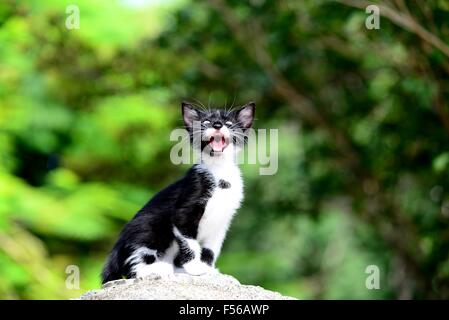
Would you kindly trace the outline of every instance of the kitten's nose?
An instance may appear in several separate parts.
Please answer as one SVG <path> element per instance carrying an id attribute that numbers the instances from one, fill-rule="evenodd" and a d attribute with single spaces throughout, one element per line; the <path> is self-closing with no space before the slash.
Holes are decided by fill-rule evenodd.
<path id="1" fill-rule="evenodd" d="M 221 122 L 217 121 L 215 122 L 214 122 L 212 126 L 213 126 L 213 128 L 217 129 L 217 130 L 221 128 L 222 128 L 223 124 Z"/>

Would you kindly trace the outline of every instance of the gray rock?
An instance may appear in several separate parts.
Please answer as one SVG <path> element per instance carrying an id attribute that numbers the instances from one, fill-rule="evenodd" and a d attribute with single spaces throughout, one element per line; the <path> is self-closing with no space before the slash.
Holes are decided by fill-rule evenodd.
<path id="1" fill-rule="evenodd" d="M 192 276 L 180 273 L 169 279 L 161 278 L 156 276 L 139 279 L 127 279 L 112 281 L 105 284 L 102 289 L 89 291 L 79 298 L 81 300 L 185 300 L 279 300 L 294 299 L 269 290 L 256 286 L 239 284 L 239 281 L 229 275 L 217 274 L 198 276 Z"/>

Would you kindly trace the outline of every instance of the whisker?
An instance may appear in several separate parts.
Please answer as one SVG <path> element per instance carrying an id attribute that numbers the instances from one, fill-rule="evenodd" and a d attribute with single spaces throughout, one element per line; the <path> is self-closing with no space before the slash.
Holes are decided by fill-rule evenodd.
<path id="1" fill-rule="evenodd" d="M 235 93 L 233 101 L 230 108 L 227 113 L 226 116 L 228 116 L 234 109 L 234 104 L 236 100 L 236 95 Z"/>
<path id="2" fill-rule="evenodd" d="M 209 113 L 212 113 L 210 107 L 211 97 L 212 93 L 209 93 L 208 102 L 208 107 Z"/>
<path id="3" fill-rule="evenodd" d="M 206 113 L 208 113 L 208 109 L 206 109 L 206 107 L 201 101 L 194 98 L 194 100 L 195 100 L 201 105 L 197 107 L 201 108 L 200 109 Z"/>

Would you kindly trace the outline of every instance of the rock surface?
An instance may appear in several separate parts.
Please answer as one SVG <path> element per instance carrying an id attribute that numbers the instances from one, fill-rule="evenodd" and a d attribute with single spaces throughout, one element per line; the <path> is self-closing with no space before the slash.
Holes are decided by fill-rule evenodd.
<path id="1" fill-rule="evenodd" d="M 290 297 L 284 296 L 276 292 L 266 290 L 260 287 L 240 284 L 236 279 L 228 275 L 218 274 L 198 276 L 192 276 L 185 274 L 175 274 L 174 278 L 169 279 L 161 278 L 157 276 L 140 279 L 117 280 L 106 283 L 101 290 L 92 290 L 83 295 L 78 299 L 85 300 L 128 300 L 132 299 L 139 300 L 247 300 L 276 300 L 295 299 Z"/>

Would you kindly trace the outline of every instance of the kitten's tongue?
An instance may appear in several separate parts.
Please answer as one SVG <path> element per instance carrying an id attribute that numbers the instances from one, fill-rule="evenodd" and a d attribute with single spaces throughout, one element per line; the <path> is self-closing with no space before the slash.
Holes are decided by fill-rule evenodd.
<path id="1" fill-rule="evenodd" d="M 214 137 L 211 137 L 209 144 L 210 144 L 214 152 L 222 152 L 225 146 L 225 140 L 223 136 L 220 136 L 218 135 Z"/>

